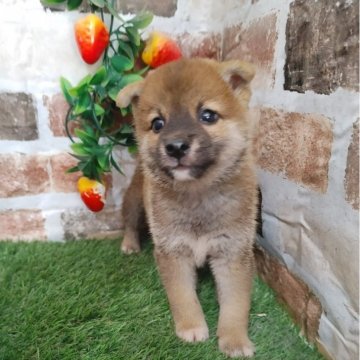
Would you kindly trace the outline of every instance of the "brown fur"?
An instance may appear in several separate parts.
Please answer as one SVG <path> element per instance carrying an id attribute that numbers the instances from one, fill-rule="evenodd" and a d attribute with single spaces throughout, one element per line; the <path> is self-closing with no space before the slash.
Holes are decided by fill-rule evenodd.
<path id="1" fill-rule="evenodd" d="M 229 356 L 253 356 L 254 348 L 247 334 L 251 287 L 254 270 L 253 245 L 256 223 L 257 189 L 250 143 L 251 134 L 247 116 L 247 109 L 250 96 L 249 83 L 254 75 L 252 65 L 237 61 L 219 63 L 209 60 L 193 59 L 173 62 L 163 66 L 153 72 L 143 81 L 129 86 L 120 92 L 117 99 L 118 106 L 124 107 L 132 103 L 134 116 L 136 137 L 139 145 L 139 157 L 136 172 L 124 199 L 125 236 L 122 245 L 122 250 L 127 253 L 140 251 L 138 227 L 144 208 L 153 239 L 155 257 L 163 284 L 166 290 L 175 325 L 177 335 L 186 341 L 204 341 L 208 336 L 208 329 L 196 292 L 196 268 L 208 261 L 216 280 L 220 310 L 217 335 L 220 349 Z M 164 150 L 167 143 L 180 138 L 189 142 L 190 148 L 177 166 L 177 162 Z M 213 110 L 221 117 L 215 124 L 204 124 L 199 121 L 199 112 L 204 108 Z M 165 126 L 158 134 L 151 130 L 153 119 L 160 116 L 165 120 Z"/>

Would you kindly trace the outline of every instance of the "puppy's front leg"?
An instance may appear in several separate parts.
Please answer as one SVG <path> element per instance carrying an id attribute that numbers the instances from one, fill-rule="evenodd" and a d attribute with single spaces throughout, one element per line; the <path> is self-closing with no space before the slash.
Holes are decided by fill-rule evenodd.
<path id="1" fill-rule="evenodd" d="M 201 306 L 196 293 L 196 270 L 194 262 L 187 257 L 180 257 L 172 255 L 163 254 L 155 249 L 155 257 L 163 284 L 166 291 L 175 324 L 176 333 L 178 337 L 188 342 L 203 341 L 208 338 L 208 329 Z"/>
<path id="2" fill-rule="evenodd" d="M 254 268 L 254 260 L 252 250 L 245 254 L 231 259 L 211 259 L 211 265 L 215 278 L 217 287 L 220 310 L 217 334 L 219 338 L 219 347 L 222 352 L 231 357 L 245 356 L 250 358 L 254 353 L 255 349 L 248 337 L 248 321 L 250 306 L 250 299 Z"/>

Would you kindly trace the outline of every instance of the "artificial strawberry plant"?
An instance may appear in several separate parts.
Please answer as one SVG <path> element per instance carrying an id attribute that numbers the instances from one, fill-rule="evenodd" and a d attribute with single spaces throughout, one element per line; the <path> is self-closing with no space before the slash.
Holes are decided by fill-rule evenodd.
<path id="1" fill-rule="evenodd" d="M 115 104 L 115 97 L 121 89 L 128 84 L 140 80 L 148 68 L 138 61 L 143 45 L 140 32 L 152 22 L 152 14 L 148 12 L 143 12 L 126 21 L 120 16 L 114 8 L 114 0 L 88 0 L 92 15 L 85 15 L 74 24 L 74 34 L 79 48 L 79 52 L 85 62 L 94 64 L 102 55 L 102 60 L 99 67 L 95 73 L 86 75 L 75 87 L 66 79 L 62 77 L 60 82 L 62 91 L 70 107 L 65 120 L 66 133 L 72 142 L 71 148 L 74 156 L 79 163 L 67 172 L 75 172 L 80 171 L 84 176 L 102 182 L 104 173 L 110 172 L 112 167 L 121 172 L 121 166 L 115 161 L 113 154 L 114 146 L 121 145 L 128 147 L 130 152 L 136 151 L 132 126 L 127 123 L 119 123 L 119 110 Z M 69 10 L 77 9 L 85 1 L 77 0 L 47 0 L 43 2 L 50 5 L 66 3 Z M 123 118 L 132 112 L 130 108 L 119 109 Z M 75 141 L 71 132 L 72 122 L 75 128 L 74 133 L 78 139 Z M 109 28 L 105 25 L 104 17 L 108 18 Z"/>
<path id="2" fill-rule="evenodd" d="M 78 20 L 74 25 L 74 34 L 80 55 L 86 64 L 93 64 L 102 59 L 96 72 L 85 76 L 75 87 L 66 79 L 62 77 L 60 81 L 61 88 L 65 98 L 69 105 L 69 109 L 65 121 L 65 130 L 71 141 L 72 156 L 78 160 L 77 165 L 69 169 L 68 172 L 81 172 L 83 176 L 78 180 L 78 189 L 85 204 L 91 211 L 99 211 L 104 207 L 106 186 L 103 175 L 111 171 L 112 167 L 122 173 L 121 166 L 114 158 L 113 153 L 114 147 L 118 145 L 127 146 L 130 153 L 136 152 L 136 145 L 132 125 L 128 122 L 119 120 L 119 113 L 124 121 L 131 113 L 131 107 L 118 109 L 115 104 L 115 99 L 119 91 L 128 84 L 141 80 L 148 69 L 148 65 L 152 68 L 181 57 L 180 50 L 174 42 L 169 39 L 158 34 L 151 37 L 143 54 L 144 44 L 140 34 L 152 21 L 152 14 L 148 12 L 143 12 L 126 21 L 122 18 L 114 8 L 114 0 L 42 0 L 44 4 L 51 5 L 66 4 L 69 10 L 77 9 L 82 5 L 88 5 L 91 12 Z M 109 27 L 105 23 L 106 16 Z M 72 134 L 76 136 L 76 142 Z"/>

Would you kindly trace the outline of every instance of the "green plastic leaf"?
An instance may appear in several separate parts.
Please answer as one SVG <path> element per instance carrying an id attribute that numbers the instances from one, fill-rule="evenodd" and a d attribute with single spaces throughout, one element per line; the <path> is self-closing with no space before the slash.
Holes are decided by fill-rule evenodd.
<path id="1" fill-rule="evenodd" d="M 120 19 L 121 19 L 118 13 L 115 9 L 111 4 L 110 1 L 106 1 L 105 5 L 108 10 L 112 16 L 113 15 L 115 18 Z"/>
<path id="2" fill-rule="evenodd" d="M 66 173 L 74 173 L 80 171 L 79 167 L 77 166 L 73 166 L 75 167 L 72 167 L 66 170 Z"/>
<path id="3" fill-rule="evenodd" d="M 71 153 L 69 153 L 70 155 L 80 161 L 78 165 L 79 167 L 79 164 L 85 162 L 89 160 L 89 156 L 88 154 L 86 155 L 78 155 Z"/>
<path id="4" fill-rule="evenodd" d="M 126 41 L 120 40 L 119 41 L 118 51 L 122 53 L 126 56 L 133 61 L 134 61 L 134 55 L 131 47 Z"/>
<path id="5" fill-rule="evenodd" d="M 108 91 L 108 95 L 112 100 L 116 101 L 116 98 L 119 92 L 122 88 L 120 85 L 118 85 L 113 87 Z"/>
<path id="6" fill-rule="evenodd" d="M 120 133 L 123 134 L 132 134 L 133 132 L 134 131 L 132 126 L 128 124 L 127 125 L 126 123 L 122 125 Z"/>
<path id="7" fill-rule="evenodd" d="M 74 143 L 70 145 L 70 146 L 73 152 L 78 155 L 90 155 L 91 153 L 91 148 L 88 148 L 83 145 L 84 144 L 78 143 Z"/>
<path id="8" fill-rule="evenodd" d="M 141 75 L 141 76 L 147 72 L 150 68 L 149 66 L 145 66 L 145 67 L 136 72 L 136 74 Z"/>
<path id="9" fill-rule="evenodd" d="M 98 104 L 94 104 L 95 114 L 98 116 L 100 116 L 104 114 L 105 113 L 105 109 L 101 106 Z"/>
<path id="10" fill-rule="evenodd" d="M 102 86 L 101 85 L 97 85 L 95 88 L 95 90 L 98 95 L 100 99 L 100 101 L 104 99 L 107 95 L 106 89 Z"/>
<path id="11" fill-rule="evenodd" d="M 79 97 L 85 93 L 88 92 L 89 88 L 89 83 L 92 78 L 92 76 L 93 75 L 89 74 L 83 78 L 76 86 L 69 89 L 69 94 L 74 97 Z"/>
<path id="12" fill-rule="evenodd" d="M 124 117 L 128 115 L 128 114 L 132 112 L 128 109 L 130 108 L 128 107 L 124 108 L 120 108 L 121 115 Z"/>
<path id="13" fill-rule="evenodd" d="M 92 77 L 92 76 L 93 75 L 89 74 L 87 75 L 78 83 L 77 87 L 80 87 L 84 85 L 84 84 L 88 84 Z"/>
<path id="14" fill-rule="evenodd" d="M 101 66 L 95 73 L 92 77 L 90 81 L 89 82 L 90 85 L 97 85 L 99 84 L 105 79 L 106 75 L 106 68 L 103 66 Z"/>
<path id="15" fill-rule="evenodd" d="M 128 22 L 131 23 L 132 23 L 135 28 L 139 29 L 143 29 L 150 25 L 153 19 L 153 14 L 150 12 L 147 11 L 140 13 Z"/>
<path id="16" fill-rule="evenodd" d="M 120 173 L 123 175 L 124 175 L 124 173 L 120 166 L 114 159 L 112 155 L 111 154 L 110 159 L 111 165 Z"/>
<path id="17" fill-rule="evenodd" d="M 91 110 L 91 97 L 89 93 L 87 92 L 82 94 L 81 94 L 76 104 L 73 112 L 75 115 L 79 115 L 83 113 L 88 110 Z"/>
<path id="18" fill-rule="evenodd" d="M 66 79 L 63 77 L 61 77 L 60 80 L 60 84 L 62 92 L 67 102 L 71 105 L 75 104 L 74 103 L 74 100 L 72 96 L 71 96 L 69 92 L 72 87 L 71 83 Z"/>
<path id="19" fill-rule="evenodd" d="M 111 68 L 110 67 L 107 77 L 107 84 L 104 86 L 108 87 L 106 88 L 113 87 L 115 83 L 116 84 L 119 83 L 122 77 L 115 69 Z"/>
<path id="20" fill-rule="evenodd" d="M 111 59 L 111 63 L 114 69 L 119 72 L 121 73 L 122 72 L 127 71 L 132 69 L 134 65 L 133 61 L 127 57 L 126 57 L 122 55 L 114 55 Z"/>
<path id="21" fill-rule="evenodd" d="M 78 8 L 82 2 L 82 0 L 67 0 L 67 6 L 68 10 L 73 10 Z"/>
<path id="22" fill-rule="evenodd" d="M 96 6 L 100 8 L 103 8 L 105 5 L 105 1 L 103 0 L 89 0 L 90 2 L 91 3 Z"/>
<path id="23" fill-rule="evenodd" d="M 143 79 L 140 75 L 136 74 L 125 74 L 122 78 L 119 84 L 120 87 L 122 88 L 129 84 L 143 80 Z"/>
<path id="24" fill-rule="evenodd" d="M 95 138 L 95 134 L 88 131 L 85 131 L 78 128 L 77 127 L 74 131 L 76 136 L 86 145 L 91 146 L 96 146 L 98 145 L 98 141 L 96 137 Z M 84 129 L 87 130 L 87 129 L 88 128 Z"/>
<path id="25" fill-rule="evenodd" d="M 140 35 L 137 30 L 136 28 L 132 27 L 127 27 L 126 30 L 126 32 L 129 38 L 130 42 L 137 46 L 140 46 L 141 40 Z"/>
<path id="26" fill-rule="evenodd" d="M 97 160 L 99 165 L 104 172 L 108 172 L 110 169 L 110 160 L 108 155 L 106 154 L 102 154 L 102 155 L 97 157 Z"/>
<path id="27" fill-rule="evenodd" d="M 139 81 L 143 79 L 140 75 L 136 74 L 125 74 L 121 79 L 114 87 L 110 88 L 108 92 L 108 96 L 113 100 L 116 101 L 116 98 L 120 90 L 126 86 L 127 85 L 131 83 Z"/>
<path id="28" fill-rule="evenodd" d="M 138 149 L 137 144 L 132 144 L 134 145 L 130 145 L 128 148 L 128 152 L 131 154 L 133 154 L 137 153 Z"/>

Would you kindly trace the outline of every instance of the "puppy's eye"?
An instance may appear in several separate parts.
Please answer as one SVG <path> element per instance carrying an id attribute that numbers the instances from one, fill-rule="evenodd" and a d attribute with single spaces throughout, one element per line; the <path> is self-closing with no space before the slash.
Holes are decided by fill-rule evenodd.
<path id="1" fill-rule="evenodd" d="M 204 109 L 200 111 L 200 116 L 199 114 L 200 121 L 206 124 L 213 124 L 217 122 L 219 118 L 219 115 L 215 112 L 211 110 L 207 109 Z"/>
<path id="2" fill-rule="evenodd" d="M 152 123 L 151 128 L 154 133 L 159 133 L 163 127 L 164 127 L 165 123 L 163 119 L 159 117 L 157 117 L 153 119 Z"/>

